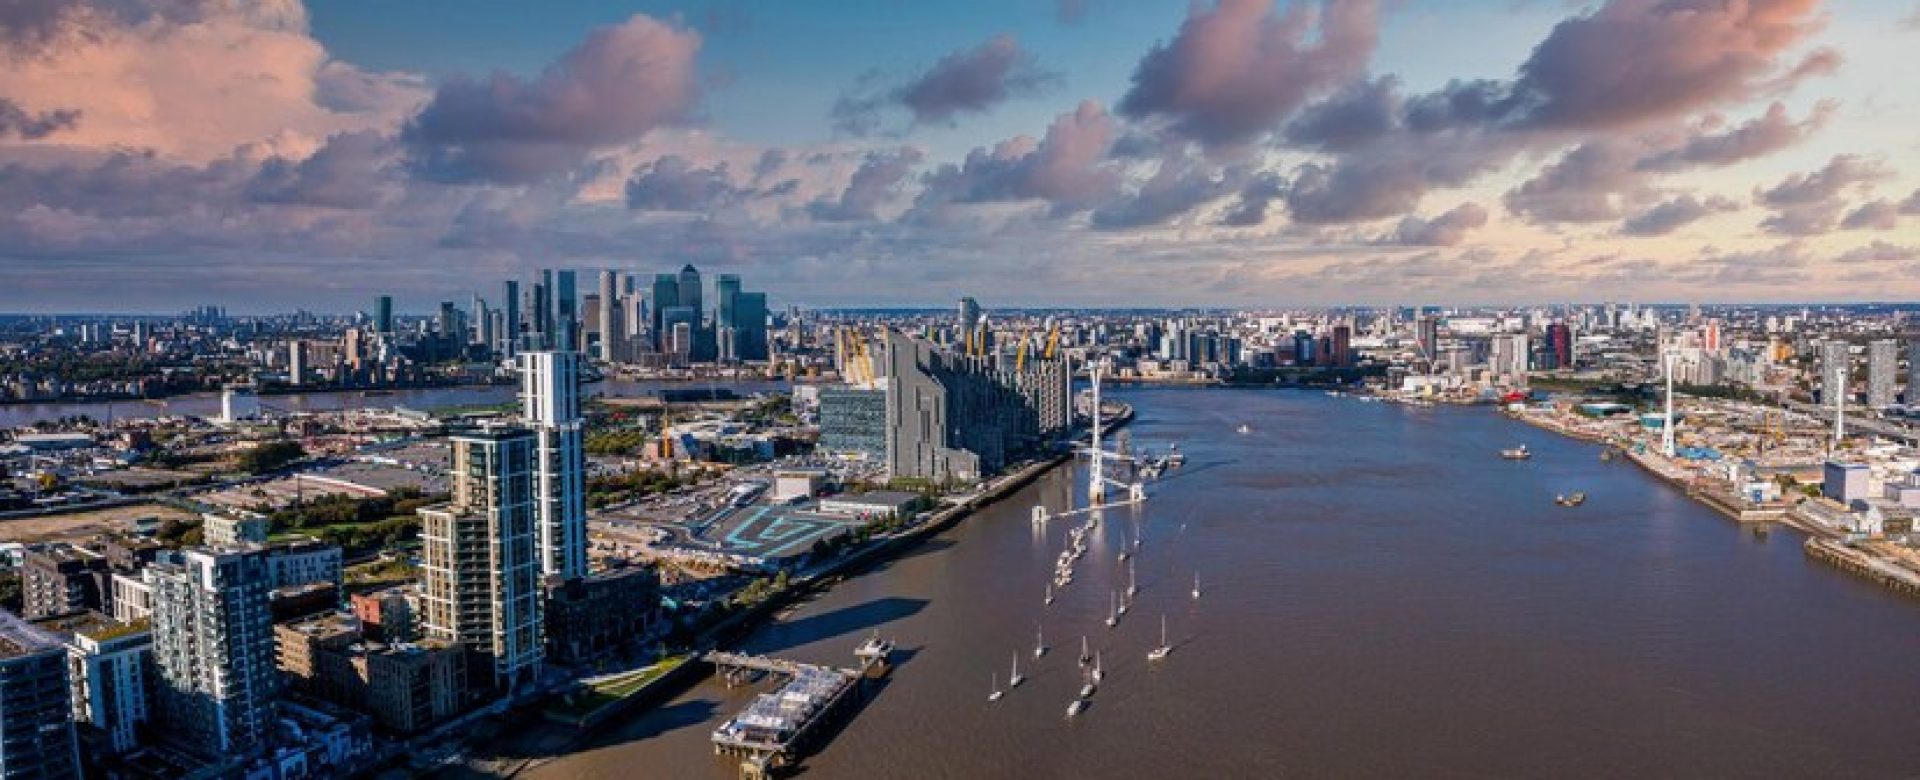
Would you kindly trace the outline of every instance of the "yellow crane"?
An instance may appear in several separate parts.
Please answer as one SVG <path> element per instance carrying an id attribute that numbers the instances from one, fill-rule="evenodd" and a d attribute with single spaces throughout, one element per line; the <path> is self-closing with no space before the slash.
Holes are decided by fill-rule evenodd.
<path id="1" fill-rule="evenodd" d="M 1022 333 L 1018 346 L 1016 360 L 1016 373 L 1023 372 L 1031 343 L 1031 330 Z"/>
<path id="2" fill-rule="evenodd" d="M 1044 358 L 1050 360 L 1054 359 L 1057 355 L 1060 337 L 1060 329 L 1056 323 L 1050 330 L 1044 353 L 1043 354 Z"/>

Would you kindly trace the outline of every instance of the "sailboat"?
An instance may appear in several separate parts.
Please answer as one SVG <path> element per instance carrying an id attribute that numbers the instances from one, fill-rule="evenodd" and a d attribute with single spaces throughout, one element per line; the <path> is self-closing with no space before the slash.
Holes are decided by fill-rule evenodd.
<path id="1" fill-rule="evenodd" d="M 988 702 L 997 702 L 1003 698 L 1004 692 L 998 687 L 997 674 L 990 676 L 990 693 L 988 697 Z"/>
<path id="2" fill-rule="evenodd" d="M 1130 561 L 1129 566 L 1129 584 L 1125 594 L 1130 598 L 1137 595 L 1137 576 L 1133 565 Z"/>
<path id="3" fill-rule="evenodd" d="M 1080 690 L 1079 695 L 1080 699 L 1086 699 L 1091 697 L 1096 693 L 1098 684 L 1098 679 L 1090 672 L 1083 682 L 1083 686 Z"/>
<path id="4" fill-rule="evenodd" d="M 1100 654 L 1096 651 L 1095 662 L 1091 673 L 1091 677 L 1094 682 L 1100 682 L 1104 680 L 1104 672 L 1103 665 L 1101 661 Z"/>
<path id="5" fill-rule="evenodd" d="M 1110 594 L 1110 613 L 1104 624 L 1111 628 L 1117 626 L 1119 618 L 1118 604 L 1117 597 Z"/>
<path id="6" fill-rule="evenodd" d="M 1051 606 L 1054 602 L 1055 598 L 1053 592 L 1052 584 L 1050 581 L 1046 587 L 1044 603 L 1047 606 Z"/>
<path id="7" fill-rule="evenodd" d="M 1078 698 L 1070 703 L 1066 711 L 1067 717 L 1071 718 L 1083 711 L 1088 706 L 1088 702 L 1083 698 Z"/>
<path id="8" fill-rule="evenodd" d="M 1082 651 L 1079 657 L 1079 661 L 1080 665 L 1085 666 L 1091 662 L 1092 656 L 1086 636 L 1083 635 Z"/>
<path id="9" fill-rule="evenodd" d="M 1160 645 L 1149 652 L 1147 655 L 1148 661 L 1156 661 L 1165 659 L 1172 652 L 1172 647 L 1167 638 L 1167 625 L 1165 616 L 1163 613 L 1162 626 L 1162 640 Z"/>
<path id="10" fill-rule="evenodd" d="M 1023 683 L 1025 678 L 1020 673 L 1018 666 L 1018 653 L 1016 652 L 1013 657 L 1012 670 L 1009 681 L 1008 688 L 1013 688 L 1017 687 Z"/>
<path id="11" fill-rule="evenodd" d="M 1197 572 L 1196 571 L 1194 578 L 1194 583 L 1191 592 L 1191 597 L 1195 600 L 1200 599 L 1202 593 Z"/>
<path id="12" fill-rule="evenodd" d="M 1045 655 L 1049 649 L 1045 643 L 1043 631 L 1037 626 L 1036 644 L 1033 650 L 1033 658 L 1038 659 Z"/>
<path id="13" fill-rule="evenodd" d="M 1117 615 L 1122 616 L 1126 615 L 1130 608 L 1130 598 L 1123 596 L 1119 602 L 1117 610 Z"/>
<path id="14" fill-rule="evenodd" d="M 1117 556 L 1118 562 L 1128 562 L 1130 557 L 1126 535 L 1123 529 L 1121 533 L 1121 549 Z"/>

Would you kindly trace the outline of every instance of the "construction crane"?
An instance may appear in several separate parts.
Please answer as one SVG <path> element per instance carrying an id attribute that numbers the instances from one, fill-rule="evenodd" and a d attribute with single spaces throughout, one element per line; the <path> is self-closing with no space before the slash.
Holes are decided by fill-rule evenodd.
<path id="1" fill-rule="evenodd" d="M 1060 329 L 1057 324 L 1051 327 L 1045 349 L 1043 355 L 1045 359 L 1050 360 L 1054 359 L 1057 355 L 1060 337 Z"/>
<path id="2" fill-rule="evenodd" d="M 1016 359 L 1016 372 L 1020 373 L 1024 372 L 1025 365 L 1032 340 L 1030 329 L 1022 334 L 1018 345 Z"/>

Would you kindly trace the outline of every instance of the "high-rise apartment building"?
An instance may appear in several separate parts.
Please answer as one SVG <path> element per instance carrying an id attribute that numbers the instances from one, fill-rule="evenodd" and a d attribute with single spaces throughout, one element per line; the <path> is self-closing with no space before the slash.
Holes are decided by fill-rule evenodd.
<path id="1" fill-rule="evenodd" d="M 618 303 L 617 274 L 612 270 L 603 270 L 599 272 L 598 285 L 597 314 L 599 336 L 597 357 L 603 361 L 614 361 L 624 355 L 624 328 Z"/>
<path id="2" fill-rule="evenodd" d="M 85 612 L 44 621 L 38 625 L 58 636 L 67 649 L 72 698 L 72 716 L 88 749 L 123 754 L 139 746 L 139 727 L 149 721 L 152 654 L 152 632 L 144 621 L 134 624 L 122 623 L 97 612 Z"/>
<path id="3" fill-rule="evenodd" d="M 555 329 L 551 335 L 552 339 L 545 349 L 576 350 L 580 348 L 578 342 L 581 332 L 581 322 L 576 272 L 572 270 L 558 270 L 556 274 L 554 287 L 552 293 L 554 297 L 553 308 L 555 320 Z"/>
<path id="4" fill-rule="evenodd" d="M 53 636 L 9 612 L 0 609 L 0 779 L 75 780 L 81 776 L 79 757 L 72 720 L 66 651 Z"/>
<path id="5" fill-rule="evenodd" d="M 241 759 L 266 747 L 273 727 L 274 700 L 279 688 L 270 604 L 271 572 L 265 552 L 257 549 L 192 549 L 166 554 L 143 571 L 152 591 L 153 658 L 158 675 L 157 723 L 209 755 Z"/>
<path id="6" fill-rule="evenodd" d="M 451 501 L 422 510 L 422 627 L 427 638 L 458 644 L 467 650 L 470 676 L 486 686 L 510 690 L 537 677 L 541 661 L 539 582 L 540 573 L 535 496 L 537 441 L 534 432 L 514 426 L 469 430 L 452 435 Z"/>
<path id="7" fill-rule="evenodd" d="M 583 576 L 587 573 L 586 553 L 584 421 L 581 415 L 579 392 L 579 354 L 571 352 L 529 352 L 521 355 L 522 415 L 538 440 L 535 470 L 535 496 L 539 553 L 543 576 L 557 575 L 569 579 Z"/>
<path id="8" fill-rule="evenodd" d="M 517 353 L 520 343 L 522 327 L 521 316 L 521 295 L 519 281 L 507 280 L 504 284 L 502 304 L 503 315 L 497 338 L 498 344 L 495 349 L 503 356 L 510 357 Z"/>
<path id="9" fill-rule="evenodd" d="M 1896 383 L 1899 355 L 1899 343 L 1891 339 L 1881 339 L 1870 342 L 1867 353 L 1867 406 L 1872 409 L 1881 410 L 1893 405 L 1897 402 Z"/>
<path id="10" fill-rule="evenodd" d="M 109 565 L 104 557 L 86 549 L 62 543 L 53 543 L 29 549 L 24 554 L 21 569 L 23 615 L 28 619 L 39 619 L 86 610 L 107 608 L 111 593 Z"/>
<path id="11" fill-rule="evenodd" d="M 1829 406 L 1836 406 L 1841 398 L 1850 393 L 1850 368 L 1849 345 L 1846 341 L 1838 339 L 1823 341 L 1820 347 L 1823 403 Z"/>

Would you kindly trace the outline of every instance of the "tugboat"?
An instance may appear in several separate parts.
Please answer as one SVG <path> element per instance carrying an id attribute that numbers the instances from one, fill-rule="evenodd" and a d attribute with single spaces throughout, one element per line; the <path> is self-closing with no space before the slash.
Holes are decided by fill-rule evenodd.
<path id="1" fill-rule="evenodd" d="M 1251 427 L 1247 424 L 1243 423 L 1237 429 L 1237 433 L 1242 434 L 1250 434 L 1252 431 Z"/>
<path id="2" fill-rule="evenodd" d="M 1501 450 L 1501 458 L 1509 460 L 1526 460 L 1530 458 L 1531 454 L 1529 448 L 1523 444 L 1517 447 L 1505 449 Z"/>
<path id="3" fill-rule="evenodd" d="M 859 658 L 870 663 L 887 663 L 895 647 L 895 643 L 890 640 L 883 640 L 877 630 L 855 648 L 855 655 Z"/>
<path id="4" fill-rule="evenodd" d="M 1587 497 L 1584 492 L 1576 492 L 1570 495 L 1560 495 L 1556 496 L 1555 503 L 1563 507 L 1577 507 L 1581 505 L 1585 502 Z"/>
<path id="5" fill-rule="evenodd" d="M 1170 445 L 1170 451 L 1166 462 L 1175 467 L 1182 466 L 1186 461 L 1186 455 L 1180 451 L 1177 444 Z"/>

